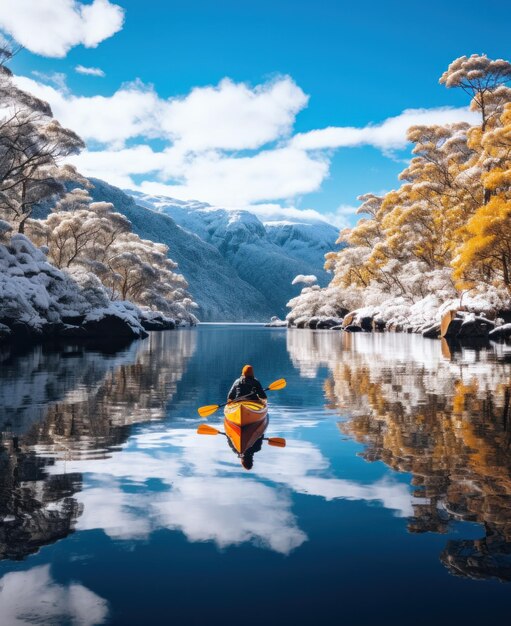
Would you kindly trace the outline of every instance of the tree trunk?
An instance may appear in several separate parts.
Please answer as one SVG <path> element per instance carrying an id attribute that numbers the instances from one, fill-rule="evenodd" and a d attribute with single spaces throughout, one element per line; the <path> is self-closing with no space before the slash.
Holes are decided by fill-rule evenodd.
<path id="1" fill-rule="evenodd" d="M 26 212 L 26 206 L 25 202 L 26 198 L 26 182 L 22 182 L 21 205 L 21 215 L 24 216 L 21 220 L 19 224 L 18 231 L 20 234 L 24 234 L 25 223 L 29 216 L 29 212 Z"/>
<path id="2" fill-rule="evenodd" d="M 502 255 L 502 260 L 503 272 L 504 282 L 507 286 L 510 284 L 509 275 L 508 265 L 507 263 L 506 256 L 503 252 Z"/>

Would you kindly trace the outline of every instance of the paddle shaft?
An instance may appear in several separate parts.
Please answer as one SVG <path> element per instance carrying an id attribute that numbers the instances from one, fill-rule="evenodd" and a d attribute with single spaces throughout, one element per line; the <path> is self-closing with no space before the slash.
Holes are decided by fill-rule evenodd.
<path id="1" fill-rule="evenodd" d="M 236 402 L 247 398 L 254 393 L 258 393 L 253 391 L 251 393 L 247 394 L 221 404 L 209 405 L 203 406 L 198 408 L 198 412 L 201 417 L 206 417 L 216 412 L 219 408 L 223 407 L 232 402 Z M 286 386 L 286 379 L 279 379 L 271 383 L 267 388 L 262 391 L 270 391 L 282 389 Z"/>
<path id="2" fill-rule="evenodd" d="M 203 434 L 214 435 L 221 434 L 227 437 L 229 436 L 226 433 L 208 425 L 200 425 L 197 431 L 198 434 Z M 285 439 L 278 437 L 262 437 L 262 439 L 268 441 L 269 444 L 280 447 L 285 447 L 286 443 Z"/>

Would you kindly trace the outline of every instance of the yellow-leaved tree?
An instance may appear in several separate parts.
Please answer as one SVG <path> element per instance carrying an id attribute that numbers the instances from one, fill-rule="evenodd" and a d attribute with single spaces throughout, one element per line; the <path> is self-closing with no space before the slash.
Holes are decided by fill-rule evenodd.
<path id="1" fill-rule="evenodd" d="M 464 238 L 453 261 L 454 275 L 460 288 L 471 288 L 480 283 L 486 283 L 511 290 L 511 103 L 507 103 L 498 122 L 493 128 L 482 135 L 480 157 L 486 170 L 481 176 L 487 202 L 480 205 L 463 228 Z"/>
<path id="2" fill-rule="evenodd" d="M 475 288 L 486 303 L 490 289 L 500 302 L 509 301 L 511 266 L 511 89 L 505 85 L 511 80 L 511 63 L 502 59 L 492 60 L 483 54 L 455 59 L 439 79 L 447 88 L 460 88 L 470 96 L 470 109 L 478 114 L 479 121 L 473 125 L 463 122 L 442 125 L 414 126 L 408 130 L 407 138 L 413 144 L 412 159 L 400 175 L 401 185 L 383 196 L 368 194 L 359 197 L 362 203 L 357 212 L 363 216 L 355 226 L 343 230 L 338 241 L 344 247 L 326 256 L 326 268 L 334 273 L 330 287 L 338 300 L 360 302 L 364 305 L 380 307 L 388 311 L 399 309 L 399 315 L 406 320 L 411 307 L 426 298 L 436 310 L 445 302 L 459 297 L 460 290 Z M 314 294 L 304 294 L 309 298 L 327 298 L 328 292 L 318 288 Z M 299 296 L 289 304 L 293 308 L 302 305 Z"/>

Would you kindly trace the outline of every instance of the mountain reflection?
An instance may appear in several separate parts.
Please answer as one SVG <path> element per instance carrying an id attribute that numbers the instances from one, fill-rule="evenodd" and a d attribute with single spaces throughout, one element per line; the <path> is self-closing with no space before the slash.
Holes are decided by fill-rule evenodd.
<path id="1" fill-rule="evenodd" d="M 0 375 L 0 430 L 0 558 L 20 559 L 73 532 L 77 520 L 83 513 L 83 505 L 76 496 L 82 490 L 82 472 L 59 466 L 58 460 L 109 458 L 112 452 L 127 440 L 134 424 L 164 418 L 167 404 L 173 397 L 195 347 L 195 333 L 184 332 L 154 333 L 145 341 L 135 343 L 121 353 L 107 356 L 84 350 L 69 352 L 46 352 L 40 346 L 29 353 L 11 359 L 9 354 L 5 353 Z"/>
<path id="2" fill-rule="evenodd" d="M 402 335 L 360 336 L 308 333 L 302 343 L 298 331 L 288 339 L 288 348 L 295 364 L 305 371 L 318 363 L 328 366 L 332 374 L 325 384 L 325 395 L 331 408 L 340 412 L 347 419 L 339 423 L 340 430 L 365 446 L 363 457 L 369 461 L 382 461 L 396 471 L 411 473 L 415 496 L 423 500 L 415 503 L 407 526 L 410 532 L 447 532 L 451 520 L 481 523 L 485 535 L 479 540 L 449 540 L 440 558 L 453 574 L 477 578 L 497 577 L 502 580 L 511 580 L 511 427 L 510 422 L 511 368 L 505 346 L 495 346 L 493 350 L 450 352 L 438 342 Z"/>

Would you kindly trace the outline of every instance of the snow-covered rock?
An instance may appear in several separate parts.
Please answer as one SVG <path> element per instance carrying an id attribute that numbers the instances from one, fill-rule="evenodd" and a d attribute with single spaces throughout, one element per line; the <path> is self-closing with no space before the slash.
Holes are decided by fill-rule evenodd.
<path id="1" fill-rule="evenodd" d="M 61 271 L 48 262 L 44 253 L 22 234 L 15 234 L 10 239 L 4 238 L 0 248 L 0 334 L 4 339 L 32 340 L 42 336 L 91 337 L 102 337 L 107 341 L 114 338 L 134 338 L 148 336 L 141 324 L 142 312 L 129 302 L 111 302 L 99 280 L 94 275 L 81 271 L 74 274 Z M 77 324 L 68 324 L 73 320 Z"/>
<path id="2" fill-rule="evenodd" d="M 273 316 L 270 321 L 270 322 L 265 324 L 265 326 L 270 327 L 275 327 L 280 328 L 289 326 L 286 320 L 282 320 L 275 316 Z"/>
<path id="3" fill-rule="evenodd" d="M 164 315 L 160 312 L 153 311 L 145 308 L 141 308 L 142 316 L 141 323 L 145 330 L 170 330 L 176 328 L 176 320 Z"/>
<path id="4" fill-rule="evenodd" d="M 309 319 L 307 326 L 311 329 L 319 329 L 317 330 L 325 329 L 329 329 L 339 325 L 342 323 L 342 319 L 337 317 L 320 316 L 316 316 Z"/>

